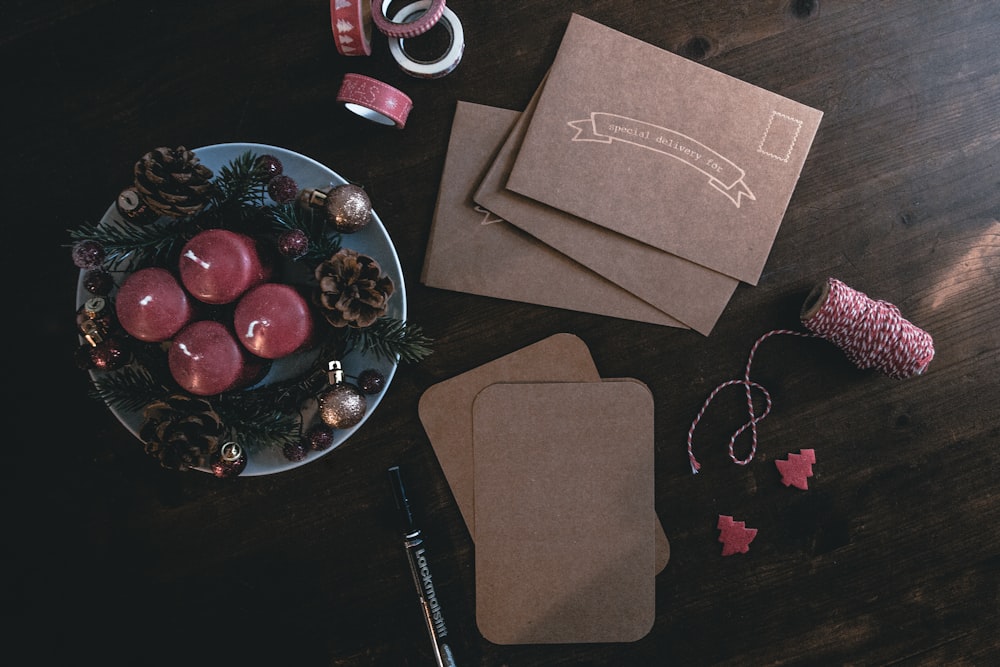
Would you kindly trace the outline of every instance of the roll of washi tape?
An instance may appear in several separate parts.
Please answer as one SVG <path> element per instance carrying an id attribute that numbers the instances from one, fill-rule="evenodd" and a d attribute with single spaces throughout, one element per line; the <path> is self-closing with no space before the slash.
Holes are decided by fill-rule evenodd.
<path id="1" fill-rule="evenodd" d="M 457 67 L 463 56 L 465 44 L 463 27 L 456 14 L 450 8 L 445 8 L 438 22 L 447 30 L 450 40 L 445 51 L 440 57 L 430 60 L 417 59 L 405 50 L 405 38 L 389 38 L 388 42 L 391 54 L 403 71 L 412 76 L 419 78 L 438 78 L 447 75 Z M 401 9 L 394 17 L 395 22 L 405 21 L 411 16 L 427 9 L 432 5 L 432 0 L 418 0 Z"/>
<path id="2" fill-rule="evenodd" d="M 411 38 L 429 31 L 438 21 L 445 11 L 445 0 L 428 0 L 423 14 L 409 21 L 405 20 L 412 14 L 401 17 L 402 11 L 397 13 L 391 20 L 387 18 L 385 11 L 390 4 L 392 0 L 373 0 L 372 13 L 373 21 L 380 32 L 391 38 Z"/>
<path id="3" fill-rule="evenodd" d="M 406 94 L 391 86 L 371 77 L 353 73 L 346 73 L 336 98 L 340 102 L 349 110 L 364 118 L 383 125 L 392 125 L 400 129 L 404 127 L 409 113 L 412 108 L 412 101 Z"/>
<path id="4" fill-rule="evenodd" d="M 337 50 L 341 55 L 350 56 L 366 56 L 371 54 L 371 35 L 372 29 L 371 0 L 330 0 L 331 16 L 331 25 Z"/>

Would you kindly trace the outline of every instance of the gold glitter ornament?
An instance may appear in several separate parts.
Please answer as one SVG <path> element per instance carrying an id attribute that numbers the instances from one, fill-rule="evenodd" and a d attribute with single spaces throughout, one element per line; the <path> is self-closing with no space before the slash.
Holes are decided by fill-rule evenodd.
<path id="1" fill-rule="evenodd" d="M 348 183 L 336 186 L 326 191 L 307 189 L 302 192 L 299 200 L 309 207 L 321 209 L 328 223 L 332 225 L 338 232 L 346 234 L 357 232 L 368 224 L 371 218 L 372 208 L 370 199 L 365 190 L 357 185 Z"/>
<path id="2" fill-rule="evenodd" d="M 242 473 L 246 466 L 248 461 L 247 456 L 243 448 L 236 442 L 231 441 L 222 445 L 219 450 L 213 457 L 211 464 L 212 473 L 217 477 L 222 478 L 235 477 Z"/>
<path id="3" fill-rule="evenodd" d="M 356 386 L 345 381 L 341 363 L 335 360 L 328 363 L 330 387 L 318 396 L 320 419 L 330 427 L 341 429 L 349 428 L 359 423 L 365 415 L 367 407 L 367 400 L 363 392 Z"/>

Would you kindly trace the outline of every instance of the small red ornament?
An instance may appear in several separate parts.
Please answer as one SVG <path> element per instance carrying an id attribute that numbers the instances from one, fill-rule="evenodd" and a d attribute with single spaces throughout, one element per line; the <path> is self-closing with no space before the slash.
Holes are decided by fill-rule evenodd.
<path id="1" fill-rule="evenodd" d="M 375 369 L 366 369 L 359 375 L 358 380 L 359 388 L 366 394 L 371 395 L 379 393 L 385 387 L 385 377 L 382 373 Z"/>
<path id="2" fill-rule="evenodd" d="M 304 231 L 297 229 L 284 232 L 280 235 L 277 242 L 278 250 L 282 255 L 291 259 L 297 259 L 305 255 L 308 250 L 309 244 L 309 240 Z"/>
<path id="3" fill-rule="evenodd" d="M 330 448 L 333 445 L 335 437 L 335 429 L 323 423 L 319 423 L 310 427 L 306 434 L 306 440 L 310 449 L 314 451 L 323 451 Z"/>
<path id="4" fill-rule="evenodd" d="M 92 294 L 101 296 L 105 296 L 109 294 L 114 286 L 114 280 L 110 273 L 102 268 L 89 270 L 84 276 L 83 281 L 83 285 L 86 290 Z"/>
<path id="5" fill-rule="evenodd" d="M 78 268 L 90 270 L 100 268 L 106 256 L 105 250 L 102 244 L 93 240 L 82 240 L 75 243 L 72 248 L 72 258 L 74 263 Z"/>
<path id="6" fill-rule="evenodd" d="M 289 203 L 295 200 L 298 194 L 299 189 L 295 181 L 286 175 L 280 174 L 273 177 L 269 182 L 267 187 L 268 193 L 275 202 L 281 204 Z"/>
<path id="7" fill-rule="evenodd" d="M 296 441 L 287 442 L 283 447 L 283 454 L 288 461 L 297 462 L 304 460 L 308 455 L 310 448 L 308 443 L 303 438 Z"/>
<path id="8" fill-rule="evenodd" d="M 814 449 L 802 449 L 798 454 L 790 453 L 787 460 L 774 460 L 782 478 L 781 482 L 786 486 L 792 486 L 804 490 L 808 489 L 807 477 L 813 477 L 812 466 L 816 461 Z"/>
<path id="9" fill-rule="evenodd" d="M 131 359 L 126 342 L 120 337 L 112 335 L 92 346 L 84 344 L 90 348 L 89 353 L 91 365 L 94 370 L 105 371 L 115 370 L 125 365 Z"/>
<path id="10" fill-rule="evenodd" d="M 214 475 L 219 478 L 226 478 L 238 476 L 245 470 L 248 460 L 245 452 L 241 446 L 235 442 L 227 442 L 221 446 L 211 462 L 211 468 Z"/>
<path id="11" fill-rule="evenodd" d="M 273 155 L 268 154 L 260 156 L 257 160 L 256 165 L 265 175 L 273 177 L 283 173 L 283 165 L 279 158 Z"/>
<path id="12" fill-rule="evenodd" d="M 717 526 L 721 533 L 718 541 L 723 544 L 722 556 L 727 556 L 739 553 L 747 553 L 750 544 L 754 539 L 758 531 L 754 528 L 746 528 L 743 521 L 734 521 L 732 516 L 724 515 L 719 515 Z"/>

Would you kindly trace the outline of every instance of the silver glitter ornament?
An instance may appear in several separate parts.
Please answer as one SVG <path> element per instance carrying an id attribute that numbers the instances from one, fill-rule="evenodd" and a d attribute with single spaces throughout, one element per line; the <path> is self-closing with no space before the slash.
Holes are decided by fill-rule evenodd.
<path id="1" fill-rule="evenodd" d="M 359 423 L 365 415 L 367 407 L 367 399 L 361 390 L 356 386 L 345 381 L 343 371 L 339 361 L 330 361 L 328 366 L 329 376 L 331 387 L 325 390 L 318 398 L 320 419 L 326 424 L 334 428 L 343 429 L 349 428 Z"/>

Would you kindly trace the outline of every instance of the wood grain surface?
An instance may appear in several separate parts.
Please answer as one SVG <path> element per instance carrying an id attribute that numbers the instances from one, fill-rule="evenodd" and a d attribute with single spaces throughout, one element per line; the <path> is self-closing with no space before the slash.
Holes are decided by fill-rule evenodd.
<path id="1" fill-rule="evenodd" d="M 544 1 L 448 0 L 465 27 L 466 51 L 459 68 L 441 80 L 415 80 L 398 69 L 380 35 L 369 58 L 340 57 L 333 44 L 328 4 L 318 0 L 182 2 L 91 0 L 65 2 L 6 2 L 0 37 L 5 82 L 3 150 L 5 329 L 4 601 L 6 653 L 26 655 L 8 664 L 421 666 L 433 664 L 384 476 L 390 464 L 404 465 L 426 535 L 459 666 L 503 667 L 601 665 L 991 665 L 1000 662 L 1000 381 L 1000 3 L 986 0 Z M 257 141 L 304 153 L 366 188 L 396 246 L 406 282 L 409 315 L 434 341 L 434 353 L 419 364 L 401 367 L 376 413 L 348 443 L 311 464 L 277 475 L 230 480 L 162 470 L 104 406 L 88 396 L 88 377 L 73 366 L 76 269 L 70 259 L 67 230 L 98 219 L 128 180 L 136 157 L 156 146 L 198 145 Z M 711 335 L 424 287 L 419 281 L 456 101 L 522 110 L 545 74 L 572 12 L 823 111 L 825 115 L 758 286 L 741 285 Z M 497 646 L 481 637 L 475 623 L 474 546 L 417 415 L 418 398 L 432 385 L 561 331 L 585 340 L 603 377 L 636 377 L 655 397 L 656 508 L 672 545 L 672 560 L 656 579 L 656 621 L 650 634 L 635 643 Z M 776 401 L 760 430 L 758 458 L 746 468 L 730 464 L 724 442 L 744 417 L 740 391 L 720 397 L 697 434 L 702 473 L 692 477 L 685 452 L 686 429 L 707 395 L 719 382 L 740 376 L 752 341 L 771 328 L 799 328 L 798 312 L 811 287 L 830 276 L 899 306 L 905 316 L 934 335 L 937 355 L 924 376 L 901 381 L 857 369 L 828 342 L 776 337 L 759 350 L 753 373 Z M 361 120 L 334 101 L 342 76 L 350 70 L 379 78 L 411 95 L 415 106 L 402 132 Z M 782 486 L 773 461 L 800 448 L 815 448 L 818 461 L 807 492 Z M 723 513 L 760 530 L 748 554 L 722 558 L 715 523 Z"/>

